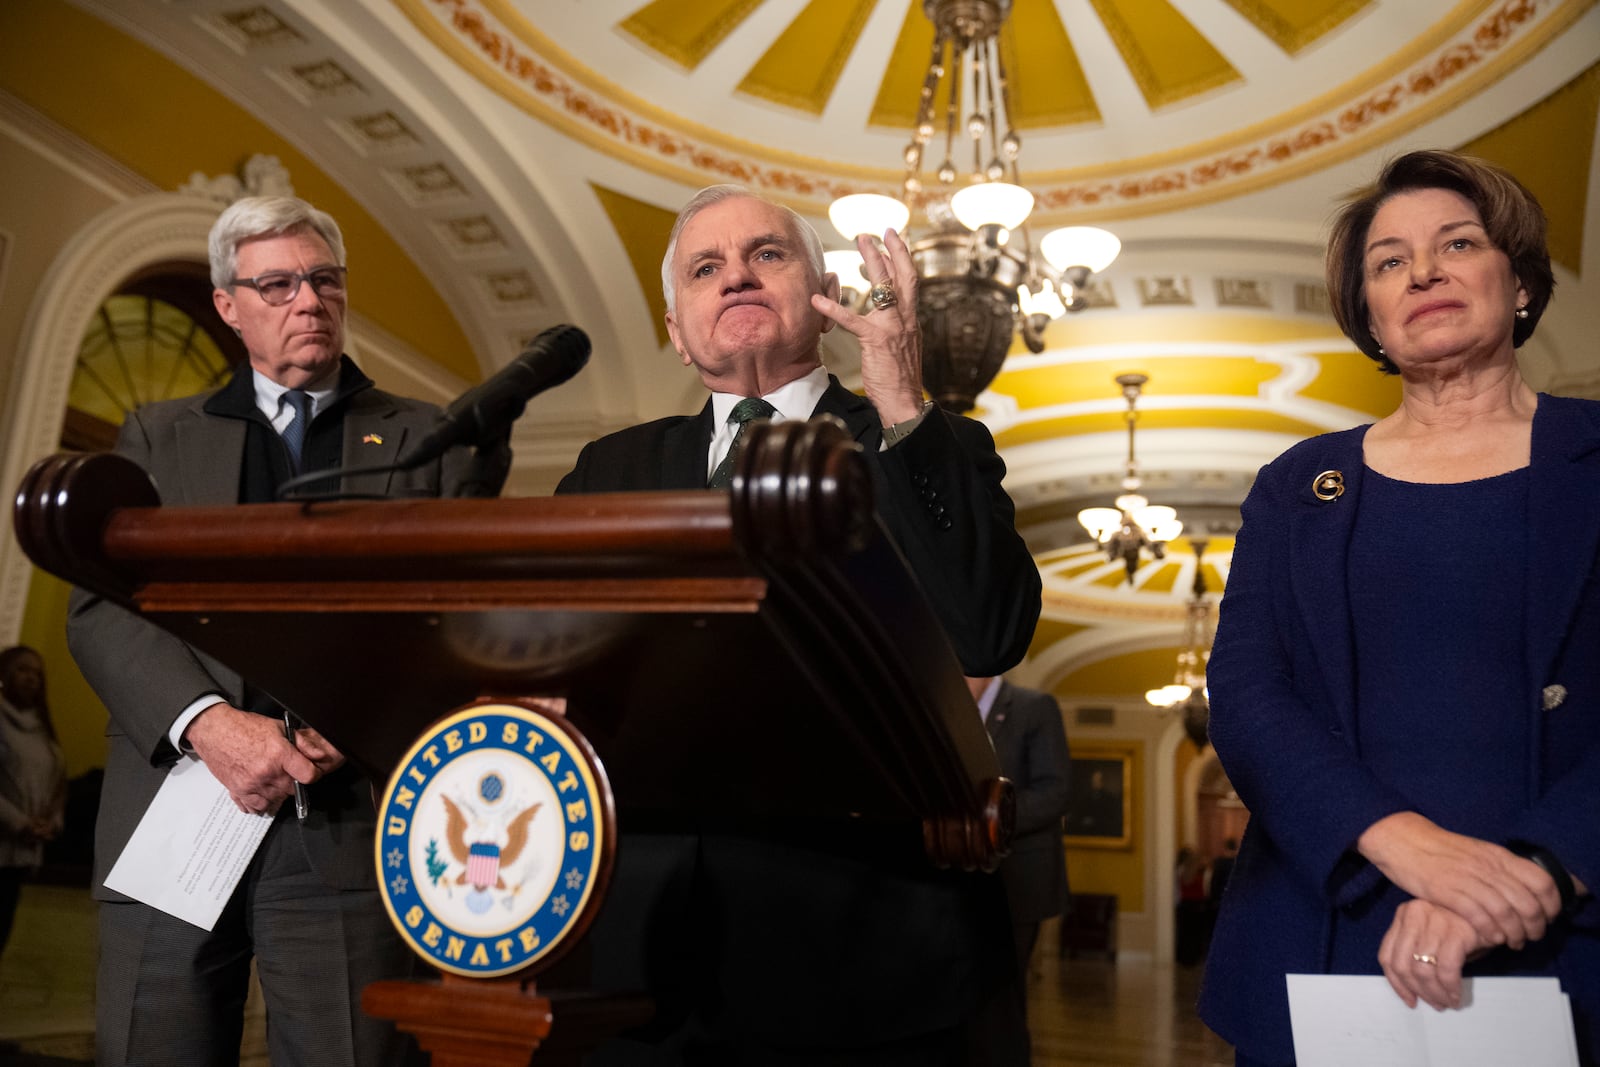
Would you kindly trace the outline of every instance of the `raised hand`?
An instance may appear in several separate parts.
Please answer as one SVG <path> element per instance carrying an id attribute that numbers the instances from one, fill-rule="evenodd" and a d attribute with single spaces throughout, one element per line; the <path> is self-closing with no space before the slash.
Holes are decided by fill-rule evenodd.
<path id="1" fill-rule="evenodd" d="M 863 271 L 878 294 L 886 283 L 888 291 L 881 306 L 871 307 L 862 315 L 823 295 L 812 295 L 811 306 L 857 338 L 861 347 L 862 384 L 868 398 L 874 405 L 884 426 L 912 419 L 921 412 L 923 401 L 921 379 L 922 357 L 920 333 L 916 311 L 918 274 L 908 249 L 900 235 L 892 229 L 885 232 L 882 251 L 871 236 L 863 234 L 856 239 L 864 262 Z"/>

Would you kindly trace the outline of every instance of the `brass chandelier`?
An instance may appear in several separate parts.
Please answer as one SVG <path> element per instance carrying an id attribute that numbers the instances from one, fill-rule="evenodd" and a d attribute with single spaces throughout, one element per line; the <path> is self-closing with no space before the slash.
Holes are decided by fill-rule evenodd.
<path id="1" fill-rule="evenodd" d="M 1127 402 L 1125 417 L 1128 434 L 1128 449 L 1121 493 L 1110 507 L 1090 507 L 1079 511 L 1077 518 L 1086 531 L 1104 548 L 1110 560 L 1121 560 L 1125 567 L 1128 583 L 1132 584 L 1144 551 L 1148 550 L 1155 559 L 1164 559 L 1165 544 L 1182 533 L 1183 524 L 1172 507 L 1151 504 L 1139 491 L 1143 486 L 1135 451 L 1135 434 L 1138 417 L 1137 402 L 1148 376 L 1141 373 L 1125 373 L 1114 378 Z"/>
<path id="2" fill-rule="evenodd" d="M 1055 318 L 1087 307 L 1081 291 L 1091 277 L 1109 266 L 1120 250 L 1120 241 L 1108 231 L 1092 227 L 1065 227 L 1045 234 L 1035 251 L 1026 223 L 1035 198 L 1021 183 L 1018 161 L 1022 141 L 1011 124 L 1008 79 L 997 38 L 1013 0 L 923 0 L 923 9 L 937 31 L 910 140 L 903 153 L 905 171 L 900 199 L 871 193 L 842 196 L 829 207 L 830 220 L 841 235 L 852 242 L 861 232 L 879 236 L 889 227 L 904 233 L 913 206 L 921 206 L 932 232 L 907 241 L 920 275 L 918 314 L 923 340 L 923 380 L 930 397 L 949 411 L 966 412 L 999 371 L 1017 332 L 1031 352 L 1043 351 L 1045 326 Z M 828 265 L 846 287 L 865 293 L 856 252 L 833 252 Z M 922 174 L 937 133 L 935 110 L 943 99 L 943 157 L 929 185 Z M 955 161 L 963 139 L 971 143 L 971 169 L 961 174 Z"/>
<path id="3" fill-rule="evenodd" d="M 1203 557 L 1208 545 L 1208 539 L 1192 537 L 1191 542 L 1195 555 L 1195 574 L 1187 607 L 1183 645 L 1178 655 L 1173 683 L 1146 692 L 1145 697 L 1149 704 L 1181 715 L 1186 734 L 1197 747 L 1203 748 L 1208 742 L 1209 705 L 1205 676 L 1213 637 L 1211 621 L 1212 609 L 1203 572 Z"/>

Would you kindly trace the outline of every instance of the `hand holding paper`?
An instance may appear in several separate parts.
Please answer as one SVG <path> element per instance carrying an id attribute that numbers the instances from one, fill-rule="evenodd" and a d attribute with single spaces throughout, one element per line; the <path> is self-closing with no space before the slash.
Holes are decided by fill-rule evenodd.
<path id="1" fill-rule="evenodd" d="M 106 887 L 210 931 L 272 824 L 272 813 L 251 814 L 231 803 L 229 793 L 200 760 L 186 756 L 173 767 L 106 879 Z"/>
<path id="2" fill-rule="evenodd" d="M 1378 958 L 1390 985 L 1408 1008 L 1414 1008 L 1420 1000 L 1437 1010 L 1460 1007 L 1462 995 L 1462 969 L 1466 961 L 1493 947 L 1482 940 L 1470 924 L 1451 911 L 1426 901 L 1412 900 L 1401 905 L 1380 947 Z"/>
<path id="3" fill-rule="evenodd" d="M 261 814 L 274 810 L 279 803 L 292 795 L 295 782 L 311 783 L 321 776 L 316 764 L 284 737 L 281 724 L 275 719 L 246 712 L 225 703 L 217 703 L 198 715 L 184 735 L 213 776 L 220 782 L 241 812 Z"/>

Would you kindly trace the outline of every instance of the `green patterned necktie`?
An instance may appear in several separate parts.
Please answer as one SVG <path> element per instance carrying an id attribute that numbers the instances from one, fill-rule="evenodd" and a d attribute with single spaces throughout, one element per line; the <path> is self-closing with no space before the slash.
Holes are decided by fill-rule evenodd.
<path id="1" fill-rule="evenodd" d="M 728 417 L 728 421 L 738 425 L 738 429 L 726 455 L 714 470 L 707 483 L 708 488 L 725 488 L 730 484 L 733 468 L 752 420 L 768 419 L 776 414 L 776 408 L 761 398 L 746 398 L 740 400 L 733 408 Z"/>

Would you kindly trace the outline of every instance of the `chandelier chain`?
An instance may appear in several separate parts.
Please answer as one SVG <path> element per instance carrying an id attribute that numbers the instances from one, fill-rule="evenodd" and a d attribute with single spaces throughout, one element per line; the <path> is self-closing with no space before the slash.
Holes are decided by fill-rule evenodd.
<path id="1" fill-rule="evenodd" d="M 920 278 L 917 312 L 923 338 L 923 384 L 939 405 L 957 413 L 970 410 L 1005 362 L 1018 335 L 1031 353 L 1043 352 L 1049 323 L 1091 306 L 1084 290 L 1089 279 L 1105 270 L 1117 256 L 1121 243 L 1110 232 L 1089 226 L 1062 226 L 1044 234 L 1036 246 L 1028 223 L 1035 199 L 1023 184 L 1006 51 L 1013 38 L 1001 37 L 1014 0 L 921 0 L 934 31 L 910 139 L 903 149 L 904 174 L 899 199 L 876 193 L 853 193 L 836 199 L 828 215 L 847 242 L 893 228 L 905 234 L 914 212 L 922 212 L 929 231 L 907 241 Z M 860 275 L 859 254 L 836 249 L 834 273 L 846 281 Z M 972 144 L 971 170 L 956 167 L 957 137 Z M 945 143 L 941 161 L 930 154 L 942 123 Z M 851 299 L 863 301 L 865 291 L 850 285 Z"/>
<path id="2" fill-rule="evenodd" d="M 1135 447 L 1136 426 L 1139 415 L 1136 405 L 1143 381 L 1132 381 L 1133 376 L 1124 375 L 1118 378 L 1119 383 L 1123 385 L 1128 407 L 1124 415 L 1128 430 L 1128 451 L 1125 476 L 1123 485 L 1124 489 L 1131 492 L 1141 487 L 1142 480 L 1138 472 Z"/>
<path id="3" fill-rule="evenodd" d="M 946 147 L 945 160 L 940 169 L 938 177 L 941 183 L 947 185 L 953 182 L 956 175 L 953 158 L 955 133 L 959 117 L 960 93 L 966 50 L 956 41 L 950 41 L 952 52 L 951 67 L 953 74 L 947 94 L 946 119 Z"/>

